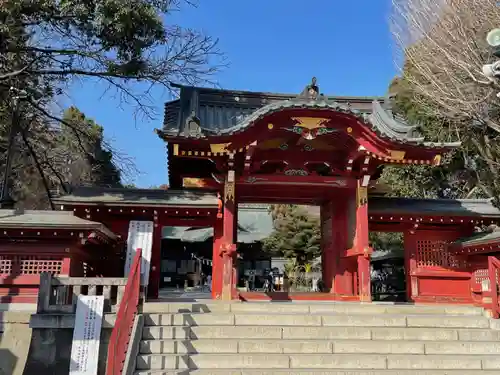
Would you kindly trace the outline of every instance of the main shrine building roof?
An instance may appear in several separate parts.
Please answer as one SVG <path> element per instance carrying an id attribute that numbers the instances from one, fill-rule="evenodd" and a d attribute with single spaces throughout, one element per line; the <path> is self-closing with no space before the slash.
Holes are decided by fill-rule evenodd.
<path id="1" fill-rule="evenodd" d="M 270 93 L 214 89 L 176 85 L 180 90 L 180 98 L 166 103 L 163 130 L 158 132 L 161 137 L 203 138 L 213 136 L 232 135 L 245 130 L 264 117 L 278 111 L 297 109 L 328 110 L 349 114 L 356 117 L 362 122 L 366 124 L 381 137 L 402 143 L 419 144 L 429 147 L 456 147 L 460 143 L 440 143 L 424 142 L 424 138 L 419 134 L 415 126 L 409 124 L 401 118 L 396 117 L 392 113 L 389 101 L 381 97 L 350 97 L 319 95 L 313 99 L 305 95 Z M 194 120 L 198 125 L 201 131 L 194 134 L 190 129 L 190 123 Z"/>

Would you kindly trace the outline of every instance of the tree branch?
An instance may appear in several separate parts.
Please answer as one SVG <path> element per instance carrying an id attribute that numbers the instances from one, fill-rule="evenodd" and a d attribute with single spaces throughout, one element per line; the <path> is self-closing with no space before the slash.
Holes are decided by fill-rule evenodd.
<path id="1" fill-rule="evenodd" d="M 33 161 L 42 179 L 42 182 L 44 186 L 50 206 L 52 210 L 55 210 L 55 207 L 51 197 L 50 188 L 47 182 L 44 170 L 41 166 L 35 153 L 29 142 L 24 129 L 21 127 L 20 131 L 23 141 L 26 146 Z"/>

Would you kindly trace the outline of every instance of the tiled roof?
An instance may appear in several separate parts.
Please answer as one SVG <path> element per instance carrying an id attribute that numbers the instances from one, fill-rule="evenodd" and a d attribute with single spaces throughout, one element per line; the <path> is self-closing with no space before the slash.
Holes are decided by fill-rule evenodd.
<path id="1" fill-rule="evenodd" d="M 487 231 L 475 234 L 472 236 L 460 239 L 452 244 L 454 245 L 458 245 L 463 248 L 478 246 L 496 243 L 500 242 L 500 230 L 495 230 L 493 231 Z"/>
<path id="2" fill-rule="evenodd" d="M 124 188 L 83 187 L 77 187 L 72 189 L 71 193 L 54 197 L 54 202 L 62 205 L 66 204 L 77 205 L 119 205 L 162 206 L 186 207 L 190 206 L 215 208 L 219 205 L 215 193 L 192 190 L 132 189 Z"/>
<path id="3" fill-rule="evenodd" d="M 0 229 L 6 229 L 10 228 L 15 229 L 52 229 L 85 230 L 98 231 L 104 234 L 108 237 L 112 239 L 117 237 L 101 223 L 87 220 L 75 216 L 73 212 L 63 211 L 29 210 L 24 211 L 8 210 L 4 209 L 0 211 Z"/>
<path id="4" fill-rule="evenodd" d="M 370 196 L 368 202 L 368 207 L 369 215 L 411 215 L 434 216 L 471 217 L 500 218 L 500 210 L 493 205 L 490 199 L 466 199 L 462 200 L 432 199 L 419 199 L 390 197 Z M 308 210 L 312 215 L 320 215 L 320 208 L 317 206 L 311 206 Z"/>
<path id="5" fill-rule="evenodd" d="M 396 215 L 400 214 L 404 215 L 408 214 L 433 216 L 451 216 L 496 218 L 500 218 L 500 210 L 492 204 L 492 201 L 487 199 L 465 199 L 461 200 L 443 199 L 423 199 L 401 198 L 377 197 L 370 197 L 368 204 L 369 215 L 381 215 L 392 214 Z"/>
<path id="6" fill-rule="evenodd" d="M 56 204 L 85 205 L 127 205 L 150 206 L 186 206 L 217 208 L 218 202 L 215 192 L 192 190 L 130 189 L 124 188 L 77 187 L 70 194 L 53 197 Z M 406 214 L 422 215 L 465 216 L 491 218 L 500 218 L 500 210 L 492 204 L 490 199 L 466 199 L 462 200 L 442 199 L 421 199 L 369 196 L 369 215 Z M 242 204 L 238 206 L 242 210 L 254 210 L 265 213 L 268 205 L 248 204 Z M 319 207 L 310 207 L 310 213 L 319 214 Z"/>
<path id="7" fill-rule="evenodd" d="M 425 143 L 423 137 L 418 134 L 415 126 L 410 125 L 400 119 L 395 118 L 384 106 L 381 102 L 381 98 L 375 97 L 371 98 L 337 97 L 320 95 L 316 100 L 285 94 L 256 93 L 226 90 L 216 90 L 181 86 L 181 99 L 166 103 L 163 131 L 159 131 L 160 136 L 205 137 L 217 135 L 231 135 L 245 130 L 262 118 L 275 112 L 292 109 L 305 108 L 315 110 L 328 110 L 350 114 L 369 126 L 381 137 L 404 143 L 423 145 L 429 147 L 456 147 L 461 143 Z M 198 119 L 201 132 L 196 134 L 190 134 L 185 123 L 190 119 L 193 114 Z"/>

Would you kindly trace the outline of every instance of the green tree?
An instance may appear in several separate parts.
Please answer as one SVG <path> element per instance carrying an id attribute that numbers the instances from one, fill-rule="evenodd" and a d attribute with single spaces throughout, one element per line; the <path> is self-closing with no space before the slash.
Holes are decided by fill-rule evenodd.
<path id="1" fill-rule="evenodd" d="M 83 155 L 98 172 L 92 171 L 92 180 L 114 185 L 118 179 L 112 169 L 106 170 L 111 158 L 108 147 L 99 144 L 99 131 L 61 115 L 54 105 L 61 96 L 69 96 L 70 85 L 77 79 L 84 84 L 100 82 L 106 85 L 106 93 L 114 92 L 121 103 L 133 106 L 137 115 L 154 116 L 151 93 L 154 86 L 172 90 L 171 82 L 191 84 L 211 83 L 211 77 L 225 62 L 217 46 L 217 40 L 201 32 L 168 23 L 170 13 L 191 2 L 187 0 L 134 0 L 130 1 L 110 0 L 95 1 L 53 0 L 5 0 L 0 5 L 0 169 L 4 167 L 10 123 L 15 123 L 15 159 L 12 179 L 16 181 L 17 193 L 30 184 L 29 192 L 44 190 L 47 197 L 55 179 L 62 185 L 63 175 L 54 164 L 63 163 L 62 155 L 69 155 L 75 148 L 79 148 L 78 155 Z M 73 135 L 69 141 L 68 128 Z M 71 143 L 70 152 L 65 142 Z M 114 175 L 109 181 L 102 180 Z M 36 173 L 41 178 L 33 178 Z"/>
<path id="2" fill-rule="evenodd" d="M 98 186 L 116 187 L 121 186 L 120 177 L 120 171 L 113 161 L 113 154 L 104 141 L 103 128 L 93 120 L 88 118 L 75 107 L 71 107 L 64 112 L 63 116 L 64 122 L 59 133 L 59 137 L 57 153 L 54 158 L 58 160 L 61 164 L 61 170 L 64 171 L 61 178 L 71 185 L 84 184 L 90 184 Z M 71 127 L 81 129 L 87 136 L 82 138 L 80 143 L 74 133 L 65 123 L 71 124 Z"/>
<path id="3" fill-rule="evenodd" d="M 25 91 L 25 102 L 40 114 L 53 119 L 46 102 L 51 102 L 55 95 L 63 94 L 67 89 L 67 84 L 76 78 L 85 78 L 102 81 L 117 91 L 120 98 L 134 105 L 144 114 L 150 114 L 151 106 L 149 94 L 152 85 L 157 84 L 170 90 L 172 81 L 191 83 L 208 81 L 221 65 L 220 52 L 217 48 L 217 40 L 195 30 L 167 24 L 170 13 L 178 9 L 183 3 L 190 4 L 189 0 L 133 0 L 129 1 L 113 0 L 87 1 L 63 0 L 35 0 L 27 2 L 20 0 L 4 0 L 0 9 L 0 84 L 7 89 L 11 87 Z"/>
<path id="4" fill-rule="evenodd" d="M 274 230 L 272 234 L 263 241 L 263 249 L 269 253 L 291 259 L 296 259 L 301 264 L 309 263 L 320 255 L 321 251 L 321 247 L 320 243 L 321 239 L 319 218 L 313 217 L 302 207 L 289 205 L 274 205 L 270 207 L 274 218 Z"/>
<path id="5" fill-rule="evenodd" d="M 465 137 L 461 137 L 457 130 L 456 124 L 448 119 L 429 113 L 422 105 L 421 100 L 415 100 L 416 94 L 405 78 L 405 72 L 412 69 L 407 63 L 403 72 L 403 78 L 396 78 L 391 84 L 389 90 L 393 99 L 393 110 L 397 116 L 401 116 L 411 124 L 418 125 L 418 129 L 429 141 L 440 142 L 450 142 L 461 140 L 462 146 L 444 156 L 440 166 L 428 166 L 410 165 L 402 167 L 385 166 L 380 181 L 391 187 L 392 195 L 404 197 L 427 198 L 464 198 L 485 197 L 485 190 L 480 186 L 484 174 L 474 149 L 474 145 Z"/>
<path id="6" fill-rule="evenodd" d="M 389 251 L 396 254 L 403 254 L 404 249 L 403 242 L 403 234 L 399 232 L 370 232 L 369 237 L 370 243 L 374 251 Z"/>
<path id="7" fill-rule="evenodd" d="M 34 131 L 29 135 L 24 128 L 16 138 L 14 157 L 11 174 L 13 186 L 11 193 L 20 207 L 42 209 L 51 207 L 50 191 L 54 189 L 65 190 L 67 185 L 120 186 L 120 169 L 113 163 L 113 151 L 108 149 L 103 139 L 102 128 L 73 106 L 64 112 L 63 119 L 86 136 L 81 139 L 63 124 L 58 128 L 51 127 L 33 120 L 29 124 L 29 128 Z"/>

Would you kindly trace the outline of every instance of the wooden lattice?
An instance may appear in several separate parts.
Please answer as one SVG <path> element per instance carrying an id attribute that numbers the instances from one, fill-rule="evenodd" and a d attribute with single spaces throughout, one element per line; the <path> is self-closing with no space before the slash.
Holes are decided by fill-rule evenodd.
<path id="1" fill-rule="evenodd" d="M 488 280 L 489 279 L 488 274 L 488 269 L 479 269 L 475 271 L 474 272 L 473 277 L 476 283 L 480 285 L 484 280 Z"/>
<path id="2" fill-rule="evenodd" d="M 49 272 L 55 275 L 59 275 L 61 273 L 63 261 L 60 258 L 47 256 L 0 256 L 0 274 L 4 275 L 8 275 L 13 273 L 23 275 L 37 275 L 43 272 Z"/>
<path id="3" fill-rule="evenodd" d="M 421 240 L 417 240 L 417 246 L 416 259 L 418 268 L 438 268 L 457 269 L 465 267 L 466 263 L 458 258 L 454 255 L 446 251 L 446 241 L 440 240 L 423 239 Z"/>
<path id="4" fill-rule="evenodd" d="M 4 256 L 0 256 L 0 274 L 10 274 L 12 271 L 12 258 Z"/>
<path id="5" fill-rule="evenodd" d="M 474 279 L 477 284 L 481 284 L 484 280 L 488 280 L 489 281 L 488 269 L 479 269 L 475 271 L 473 275 Z M 497 270 L 496 275 L 497 279 L 497 283 L 500 283 L 500 274 L 499 270 Z"/>

